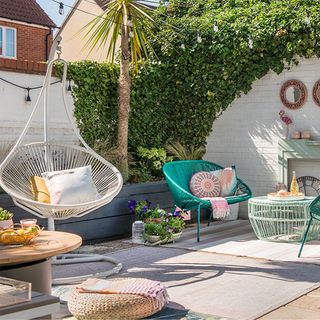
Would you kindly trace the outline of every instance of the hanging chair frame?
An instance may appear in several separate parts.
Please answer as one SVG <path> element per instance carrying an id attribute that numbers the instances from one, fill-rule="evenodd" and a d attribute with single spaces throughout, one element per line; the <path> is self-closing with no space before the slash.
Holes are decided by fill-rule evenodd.
<path id="1" fill-rule="evenodd" d="M 40 92 L 35 105 L 23 130 L 20 136 L 0 166 L 0 184 L 4 191 L 8 193 L 13 199 L 14 203 L 25 210 L 39 217 L 48 219 L 48 230 L 55 230 L 54 220 L 64 220 L 74 217 L 81 217 L 109 203 L 120 191 L 123 184 L 123 180 L 120 172 L 110 163 L 100 156 L 90 148 L 81 136 L 67 106 L 67 101 L 65 92 L 67 73 L 67 62 L 60 58 L 61 50 L 60 46 L 61 38 L 59 35 L 54 41 L 50 52 L 47 70 Z M 54 164 L 53 156 L 56 151 L 69 156 L 58 160 L 63 167 L 68 163 L 70 168 L 62 168 L 67 169 L 75 168 L 74 163 L 81 164 L 80 166 L 92 164 L 92 179 L 98 183 L 97 188 L 99 193 L 99 187 L 103 192 L 102 198 L 89 202 L 74 204 L 60 204 L 54 205 L 36 201 L 31 198 L 31 183 L 26 175 L 30 171 L 22 172 L 26 167 L 39 159 L 44 162 L 41 165 L 41 171 L 36 173 L 39 175 L 44 172 L 49 171 L 59 171 Z M 81 143 L 83 147 L 53 143 L 48 141 L 48 109 L 51 78 L 53 67 L 56 62 L 63 63 L 63 73 L 61 85 L 64 109 L 74 134 Z M 66 254 L 52 260 L 53 264 L 61 265 L 84 262 L 93 262 L 102 261 L 111 263 L 114 267 L 112 269 L 94 274 L 90 274 L 53 280 L 53 284 L 62 284 L 77 283 L 82 281 L 90 276 L 101 277 L 105 277 L 119 272 L 122 268 L 122 264 L 113 258 L 99 255 Z M 39 108 L 42 96 L 43 98 L 43 121 L 44 125 L 43 136 L 43 141 L 31 143 L 23 144 L 24 139 Z M 58 59 L 52 59 L 57 50 L 58 55 Z M 19 177 L 19 173 L 24 174 L 24 177 Z M 23 166 L 21 170 L 18 168 L 19 164 Z M 22 162 L 27 159 L 28 165 Z M 31 161 L 27 156 L 31 155 Z M 37 170 L 30 170 L 34 172 Z"/>
<path id="2" fill-rule="evenodd" d="M 67 70 L 67 62 L 61 58 L 58 52 L 58 58 L 49 62 L 46 75 L 43 82 L 43 85 L 36 101 L 36 103 L 20 136 L 13 147 L 0 166 L 0 184 L 4 191 L 8 193 L 12 197 L 15 204 L 31 213 L 43 218 L 50 218 L 53 212 L 74 210 L 76 212 L 68 217 L 80 217 L 87 214 L 108 203 L 118 194 L 122 187 L 123 183 L 122 177 L 118 169 L 99 155 L 89 147 L 80 134 L 67 106 L 67 102 L 65 90 L 66 86 Z M 81 152 L 85 152 L 91 155 L 103 164 L 107 166 L 114 172 L 117 177 L 117 186 L 108 194 L 99 199 L 90 202 L 69 204 L 59 204 L 55 205 L 39 202 L 22 195 L 7 186 L 7 184 L 3 177 L 4 171 L 7 165 L 18 152 L 23 152 L 24 147 L 26 151 L 30 148 L 41 145 L 42 144 L 46 154 L 49 170 L 46 171 L 54 171 L 53 165 L 49 163 L 51 160 L 47 150 L 52 146 L 71 149 Z M 49 96 L 52 70 L 55 63 L 59 63 L 63 65 L 63 72 L 61 85 L 64 110 L 67 116 L 68 120 L 72 127 L 73 132 L 83 146 L 69 146 L 48 142 L 48 112 Z M 30 143 L 23 145 L 22 144 L 27 133 L 41 104 L 42 98 L 44 98 L 43 105 L 43 121 L 44 125 L 43 136 L 43 141 Z M 63 217 L 55 216 L 55 220 L 66 219 Z M 47 211 L 47 215 L 42 213 Z"/>

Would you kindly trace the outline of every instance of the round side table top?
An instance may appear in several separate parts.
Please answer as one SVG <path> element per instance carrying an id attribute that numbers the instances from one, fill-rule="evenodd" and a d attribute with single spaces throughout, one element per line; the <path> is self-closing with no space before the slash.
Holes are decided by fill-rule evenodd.
<path id="1" fill-rule="evenodd" d="M 308 205 L 316 198 L 314 197 L 310 197 L 306 196 L 304 199 L 300 200 L 292 200 L 288 199 L 287 201 L 283 200 L 271 200 L 266 196 L 257 196 L 259 197 L 254 197 L 250 199 L 249 198 L 249 203 L 253 204 L 257 204 L 280 205 L 290 205 L 288 204 L 295 205 Z"/>
<path id="2" fill-rule="evenodd" d="M 4 246 L 0 245 L 0 265 L 16 264 L 20 264 L 28 262 L 41 260 L 74 250 L 81 246 L 82 242 L 81 237 L 75 234 L 65 232 L 51 231 L 42 231 L 40 235 L 33 240 L 29 245 L 19 246 Z"/>

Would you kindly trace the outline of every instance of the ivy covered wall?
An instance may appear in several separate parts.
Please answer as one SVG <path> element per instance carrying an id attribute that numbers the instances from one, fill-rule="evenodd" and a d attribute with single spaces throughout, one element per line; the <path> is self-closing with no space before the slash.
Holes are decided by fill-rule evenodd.
<path id="1" fill-rule="evenodd" d="M 204 146 L 214 121 L 238 95 L 250 91 L 252 83 L 272 70 L 278 74 L 282 72 L 286 65 L 296 63 L 296 56 L 310 57 L 319 53 L 320 6 L 317 1 L 303 0 L 171 0 L 168 7 L 159 7 L 156 13 L 156 22 L 158 27 L 157 38 L 154 42 L 156 55 L 152 61 L 147 61 L 133 81 L 131 100 L 129 143 L 130 151 L 135 151 L 138 146 L 149 147 L 163 146 L 168 139 L 173 138 L 186 145 Z M 77 86 L 74 91 L 76 106 L 75 114 L 85 139 L 92 144 L 94 140 L 107 138 L 114 141 L 116 131 L 117 87 L 118 67 L 89 62 L 71 64 L 70 73 Z"/>

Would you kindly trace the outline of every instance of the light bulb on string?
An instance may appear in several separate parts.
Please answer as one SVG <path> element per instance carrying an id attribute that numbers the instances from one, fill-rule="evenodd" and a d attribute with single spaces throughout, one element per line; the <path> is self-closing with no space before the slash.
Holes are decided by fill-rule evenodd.
<path id="1" fill-rule="evenodd" d="M 202 42 L 202 39 L 199 31 L 198 30 L 197 37 L 197 42 L 200 43 Z"/>
<path id="2" fill-rule="evenodd" d="M 214 24 L 213 26 L 213 30 L 214 32 L 218 32 L 219 30 L 219 28 L 217 24 Z"/>
<path id="3" fill-rule="evenodd" d="M 249 37 L 248 44 L 249 48 L 252 49 L 253 47 L 253 40 L 250 38 Z"/>
<path id="4" fill-rule="evenodd" d="M 132 38 L 133 38 L 134 34 L 133 30 L 131 29 L 129 33 L 129 37 Z"/>
<path id="5" fill-rule="evenodd" d="M 62 15 L 64 14 L 64 5 L 61 1 L 59 4 L 59 14 Z"/>
<path id="6" fill-rule="evenodd" d="M 169 1 L 168 0 L 164 0 L 163 3 L 163 4 L 167 9 L 169 5 Z"/>
<path id="7" fill-rule="evenodd" d="M 71 80 L 72 79 L 68 79 L 68 82 L 67 91 L 72 91 Z"/>
<path id="8" fill-rule="evenodd" d="M 307 13 L 305 19 L 305 24 L 309 27 L 311 24 L 311 19 L 308 12 Z"/>
<path id="9" fill-rule="evenodd" d="M 180 47 L 182 50 L 185 50 L 186 48 L 184 43 L 182 43 Z"/>
<path id="10" fill-rule="evenodd" d="M 128 15 L 127 25 L 128 27 L 132 27 L 133 26 L 131 18 L 131 15 Z"/>
<path id="11" fill-rule="evenodd" d="M 29 104 L 30 104 L 32 100 L 31 101 L 30 92 L 30 88 L 26 88 L 27 92 L 27 95 L 25 101 Z"/>

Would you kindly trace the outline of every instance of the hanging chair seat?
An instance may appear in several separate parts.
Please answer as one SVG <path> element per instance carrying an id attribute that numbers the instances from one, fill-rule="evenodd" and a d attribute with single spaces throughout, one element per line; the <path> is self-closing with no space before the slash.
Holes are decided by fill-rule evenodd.
<path id="1" fill-rule="evenodd" d="M 114 197 L 120 192 L 123 182 L 120 172 L 111 164 L 91 149 L 81 136 L 77 127 L 74 122 L 73 117 L 67 106 L 66 93 L 67 62 L 60 58 L 61 49 L 60 45 L 61 37 L 57 37 L 52 45 L 46 76 L 34 107 L 22 132 L 9 153 L 0 165 L 0 185 L 13 199 L 16 205 L 39 217 L 48 219 L 48 230 L 55 231 L 54 220 L 62 220 L 82 216 L 111 202 Z M 99 195 L 95 200 L 88 202 L 81 202 L 69 204 L 52 204 L 35 201 L 32 190 L 31 177 L 43 175 L 41 173 L 79 168 L 91 165 L 91 176 Z M 63 64 L 63 71 L 61 89 L 64 111 L 73 129 L 73 134 L 81 146 L 60 144 L 54 141 L 55 137 L 49 137 L 48 107 L 53 107 L 49 97 L 52 70 L 55 62 Z M 112 258 L 100 255 L 67 254 L 60 256 L 53 260 L 53 264 L 60 265 L 75 263 L 102 261 L 108 262 L 114 265 L 113 269 L 95 274 L 95 277 L 104 277 L 119 272 L 123 265 Z M 32 130 L 31 123 L 36 122 L 35 115 L 43 115 L 43 139 L 33 143 L 27 142 L 27 133 Z M 91 274 L 59 279 L 53 281 L 60 284 L 81 282 Z M 52 60 L 56 50 L 58 54 L 58 59 Z"/>
<path id="2" fill-rule="evenodd" d="M 43 218 L 52 218 L 56 220 L 77 216 L 81 216 L 101 206 L 109 203 L 119 192 L 122 186 L 122 179 L 118 170 L 109 163 L 99 156 L 82 147 L 41 142 L 37 142 L 24 145 L 16 149 L 0 168 L 0 182 L 4 190 L 11 195 L 14 201 L 27 210 Z M 38 176 L 47 171 L 57 171 L 81 167 L 91 165 L 92 171 L 92 178 L 95 185 L 100 196 L 97 200 L 83 203 L 67 204 L 62 204 L 54 205 L 33 200 L 33 196 L 30 179 L 31 176 Z"/>

